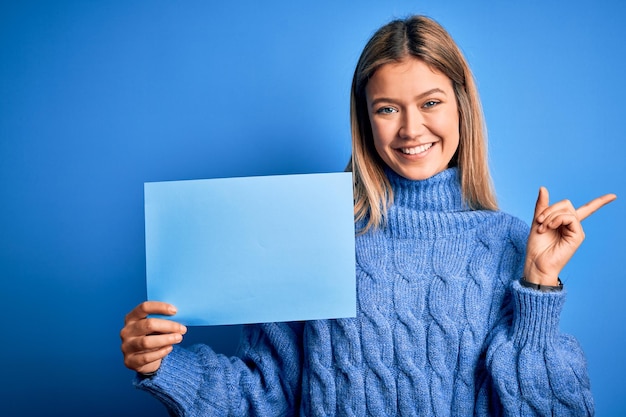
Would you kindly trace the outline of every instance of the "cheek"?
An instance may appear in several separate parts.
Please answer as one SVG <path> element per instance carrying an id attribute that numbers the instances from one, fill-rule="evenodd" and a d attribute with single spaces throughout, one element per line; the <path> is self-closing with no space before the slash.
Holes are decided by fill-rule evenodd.
<path id="1" fill-rule="evenodd" d="M 378 155 L 384 159 L 384 157 L 385 147 L 384 142 L 381 141 L 380 138 L 373 128 L 373 142 L 375 150 Z"/>
<path id="2" fill-rule="evenodd" d="M 370 123 L 373 140 L 374 145 L 377 150 L 379 149 L 381 141 L 381 133 L 380 126 L 370 118 Z"/>
<path id="3" fill-rule="evenodd" d="M 438 131 L 446 138 L 451 141 L 457 141 L 460 136 L 460 121 L 458 113 L 455 111 L 440 115 L 442 116 L 437 120 Z"/>
<path id="4" fill-rule="evenodd" d="M 374 149 L 376 153 L 383 161 L 388 162 L 387 152 L 388 148 L 388 142 L 384 138 L 384 134 L 381 130 L 379 125 L 372 123 L 372 132 Z"/>
<path id="5" fill-rule="evenodd" d="M 453 122 L 449 125 L 447 134 L 448 138 L 448 145 L 450 149 L 448 151 L 452 159 L 459 148 L 460 140 L 460 119 L 457 112 L 451 115 L 451 119 Z"/>
<path id="6" fill-rule="evenodd" d="M 371 126 L 374 142 L 377 148 L 387 145 L 391 142 L 390 135 L 390 128 L 389 123 L 379 122 L 371 122 Z"/>

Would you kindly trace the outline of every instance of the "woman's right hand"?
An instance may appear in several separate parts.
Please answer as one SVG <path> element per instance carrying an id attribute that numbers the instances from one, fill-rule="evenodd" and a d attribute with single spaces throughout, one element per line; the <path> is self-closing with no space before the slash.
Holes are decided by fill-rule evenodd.
<path id="1" fill-rule="evenodd" d="M 121 348 L 124 355 L 125 366 L 134 371 L 145 374 L 157 371 L 163 358 L 172 351 L 173 345 L 181 342 L 183 335 L 187 332 L 187 328 L 183 325 L 174 321 L 165 319 L 148 317 L 148 315 L 155 314 L 171 316 L 176 313 L 176 308 L 172 305 L 167 303 L 154 301 L 146 301 L 134 308 L 125 318 L 125 324 L 120 333 L 122 341 Z"/>

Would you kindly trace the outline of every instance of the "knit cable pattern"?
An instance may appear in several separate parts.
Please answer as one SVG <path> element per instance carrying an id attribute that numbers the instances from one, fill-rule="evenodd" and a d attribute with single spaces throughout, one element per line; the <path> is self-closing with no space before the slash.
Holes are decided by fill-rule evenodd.
<path id="1" fill-rule="evenodd" d="M 528 229 L 522 222 L 501 212 L 472 211 L 463 206 L 457 169 L 451 168 L 425 181 L 410 181 L 387 171 L 396 199 L 388 211 L 385 227 L 356 236 L 357 317 L 352 319 L 320 320 L 297 324 L 282 323 L 245 326 L 240 357 L 224 358 L 205 346 L 175 350 L 164 361 L 156 376 L 136 383 L 162 400 L 174 415 L 187 416 L 373 416 L 584 416 L 593 414 L 593 404 L 584 356 L 575 339 L 559 332 L 559 319 L 566 293 L 543 293 L 521 287 L 517 280 L 521 275 Z"/>

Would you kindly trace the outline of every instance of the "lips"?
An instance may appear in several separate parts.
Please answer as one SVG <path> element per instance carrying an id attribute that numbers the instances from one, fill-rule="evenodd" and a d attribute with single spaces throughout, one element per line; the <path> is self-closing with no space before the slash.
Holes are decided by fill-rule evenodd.
<path id="1" fill-rule="evenodd" d="M 420 153 L 424 152 L 429 149 L 433 146 L 433 143 L 428 143 L 426 144 L 420 145 L 415 147 L 405 148 L 401 148 L 398 150 L 404 154 L 411 155 L 421 154 Z"/>

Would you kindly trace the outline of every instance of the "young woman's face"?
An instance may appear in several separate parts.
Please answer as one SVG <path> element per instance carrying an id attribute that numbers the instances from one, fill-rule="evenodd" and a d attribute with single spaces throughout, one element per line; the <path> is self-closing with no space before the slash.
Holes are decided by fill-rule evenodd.
<path id="1" fill-rule="evenodd" d="M 399 175 L 412 180 L 423 180 L 431 177 L 447 168 L 459 145 L 459 114 L 452 82 L 447 76 L 433 69 L 422 61 L 415 58 L 407 58 L 398 63 L 386 64 L 379 68 L 370 79 L 366 87 L 366 98 L 373 135 L 375 148 L 385 163 Z"/>

